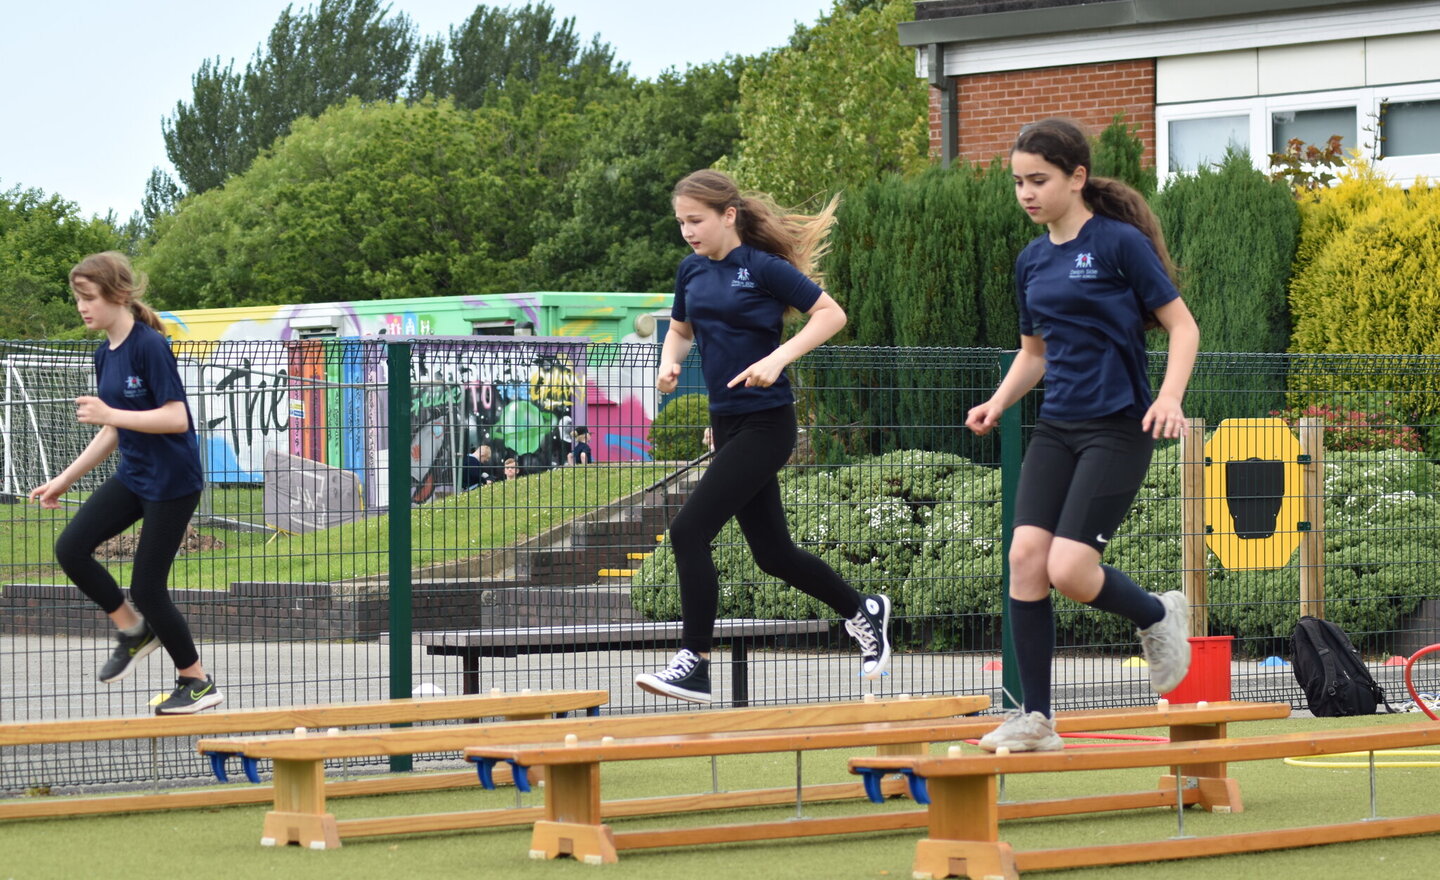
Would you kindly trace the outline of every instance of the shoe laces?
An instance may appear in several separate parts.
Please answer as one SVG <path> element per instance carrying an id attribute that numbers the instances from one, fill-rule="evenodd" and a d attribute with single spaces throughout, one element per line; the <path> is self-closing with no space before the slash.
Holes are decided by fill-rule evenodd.
<path id="1" fill-rule="evenodd" d="M 674 655 L 666 669 L 659 673 L 657 677 L 667 680 L 673 680 L 683 678 L 691 673 L 701 659 L 697 655 L 687 649 L 683 649 Z"/>
<path id="2" fill-rule="evenodd" d="M 859 642 L 863 655 L 874 655 L 879 653 L 879 639 L 869 619 L 861 612 L 857 612 L 856 616 L 846 621 L 845 625 L 847 632 Z"/>

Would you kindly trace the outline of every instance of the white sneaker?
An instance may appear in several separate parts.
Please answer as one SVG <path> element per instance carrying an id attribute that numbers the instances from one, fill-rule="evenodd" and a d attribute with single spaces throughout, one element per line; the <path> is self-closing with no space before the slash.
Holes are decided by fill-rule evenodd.
<path id="1" fill-rule="evenodd" d="M 854 616 L 845 622 L 845 629 L 859 644 L 861 651 L 861 675 L 868 680 L 881 677 L 890 665 L 891 647 L 888 631 L 891 611 L 890 599 L 884 594 L 863 595 L 860 608 Z"/>
<path id="2" fill-rule="evenodd" d="M 978 744 L 983 749 L 993 752 L 1003 746 L 1011 752 L 1060 750 L 1064 747 L 1061 737 L 1056 733 L 1053 720 L 1039 712 L 1026 712 L 1017 709 L 1008 713 L 1004 722 L 981 738 Z"/>
<path id="3" fill-rule="evenodd" d="M 1188 638 L 1189 626 L 1189 607 L 1187 597 L 1180 591 L 1169 591 L 1159 597 L 1166 610 L 1163 618 L 1149 627 L 1138 631 L 1144 657 L 1148 665 L 1152 691 L 1158 695 L 1172 692 L 1186 676 L 1191 662 L 1191 650 Z"/>

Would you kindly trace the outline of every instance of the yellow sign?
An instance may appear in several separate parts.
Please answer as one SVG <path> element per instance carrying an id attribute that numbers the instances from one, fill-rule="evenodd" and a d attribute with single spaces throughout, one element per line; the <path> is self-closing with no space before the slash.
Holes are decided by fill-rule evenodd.
<path id="1" fill-rule="evenodd" d="M 1225 568 L 1233 570 L 1277 569 L 1287 564 L 1300 542 L 1303 515 L 1301 445 L 1284 420 L 1273 418 L 1229 419 L 1222 421 L 1205 445 L 1204 513 L 1207 545 Z"/>

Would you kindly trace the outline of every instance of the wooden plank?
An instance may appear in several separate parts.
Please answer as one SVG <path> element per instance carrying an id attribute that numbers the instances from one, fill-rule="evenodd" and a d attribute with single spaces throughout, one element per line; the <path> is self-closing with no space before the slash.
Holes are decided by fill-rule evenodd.
<path id="1" fill-rule="evenodd" d="M 783 839 L 896 830 L 924 827 L 925 815 L 923 811 L 878 812 L 855 816 L 783 820 L 770 822 L 614 833 L 615 847 L 620 850 Z"/>
<path id="2" fill-rule="evenodd" d="M 525 694 L 510 693 L 271 708 L 243 709 L 190 715 L 122 717 L 0 723 L 0 746 L 31 744 L 219 734 L 291 729 L 301 726 L 314 729 L 360 725 L 406 723 L 526 714 L 575 711 L 605 704 L 610 696 L 606 690 L 541 691 Z"/>
<path id="3" fill-rule="evenodd" d="M 200 739 L 198 750 L 236 753 L 258 758 L 305 759 L 458 751 L 466 747 L 542 740 L 561 741 L 570 733 L 588 738 L 636 736 L 659 732 L 698 733 L 808 726 L 824 723 L 828 719 L 850 722 L 864 720 L 886 721 L 958 716 L 988 709 L 989 699 L 982 696 L 946 696 L 900 700 L 855 701 L 754 708 L 515 722 L 499 725 L 472 725 L 380 731 L 351 731 L 332 736 L 298 738 L 290 734 L 259 737 Z M 987 730 L 999 720 L 975 719 Z"/>

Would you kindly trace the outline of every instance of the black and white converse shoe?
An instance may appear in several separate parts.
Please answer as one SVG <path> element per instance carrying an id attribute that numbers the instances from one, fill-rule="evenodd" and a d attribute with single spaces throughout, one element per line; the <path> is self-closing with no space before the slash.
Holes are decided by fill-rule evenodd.
<path id="1" fill-rule="evenodd" d="M 134 669 L 139 661 L 160 647 L 161 643 L 147 622 L 139 635 L 131 636 L 118 632 L 116 646 L 110 657 L 102 667 L 97 676 L 100 681 L 108 684 L 120 681 L 128 676 Z"/>
<path id="2" fill-rule="evenodd" d="M 674 656 L 667 667 L 658 673 L 641 673 L 634 678 L 636 686 L 651 693 L 697 703 L 711 703 L 710 661 L 683 647 Z"/>
<path id="3" fill-rule="evenodd" d="M 890 600 L 883 594 L 863 596 L 859 611 L 845 623 L 846 631 L 859 642 L 861 653 L 861 675 L 868 679 L 876 679 L 882 676 L 888 668 L 891 656 L 891 647 L 888 630 L 891 610 Z"/>
<path id="4" fill-rule="evenodd" d="M 224 698 L 210 675 L 203 679 L 186 677 L 177 678 L 175 691 L 155 708 L 155 715 L 181 714 L 190 714 L 224 703 Z"/>

